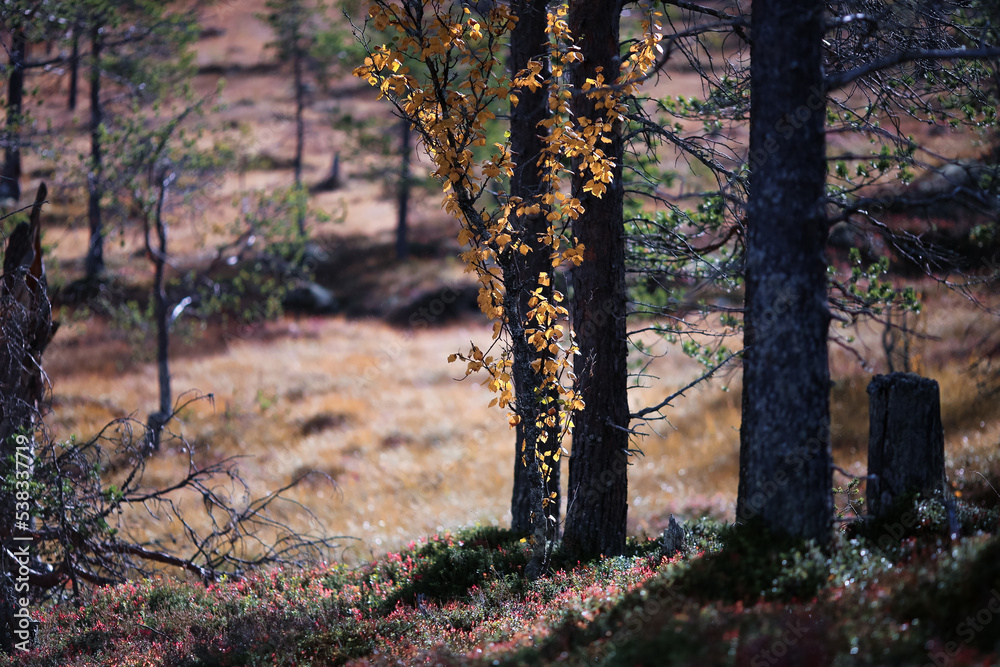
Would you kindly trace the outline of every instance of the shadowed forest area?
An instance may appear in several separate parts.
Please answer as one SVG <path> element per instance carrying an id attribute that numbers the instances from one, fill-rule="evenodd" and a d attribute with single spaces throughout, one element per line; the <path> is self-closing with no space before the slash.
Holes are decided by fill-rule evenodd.
<path id="1" fill-rule="evenodd" d="M 1000 144 L 996 124 L 1000 14 L 991 2 L 494 2 L 317 0 L 180 1 L 16 0 L 0 8 L 3 275 L 0 279 L 0 541 L 0 665 L 606 664 L 611 665 L 979 665 L 1000 661 Z"/>

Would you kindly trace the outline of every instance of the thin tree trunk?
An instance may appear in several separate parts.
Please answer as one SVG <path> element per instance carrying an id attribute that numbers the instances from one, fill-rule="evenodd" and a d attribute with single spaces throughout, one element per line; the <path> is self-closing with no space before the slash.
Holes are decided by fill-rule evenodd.
<path id="1" fill-rule="evenodd" d="M 823 539 L 829 535 L 833 517 L 829 409 L 828 324 L 826 262 L 823 254 L 827 231 L 823 207 L 825 179 L 825 97 L 822 72 L 823 4 L 798 0 L 755 0 L 753 8 L 753 41 L 751 55 L 750 195 L 748 204 L 743 387 L 739 492 L 736 519 L 745 522 L 758 517 L 767 529 L 799 537 Z"/>
<path id="2" fill-rule="evenodd" d="M 537 518 L 553 524 L 551 538 L 556 537 L 560 512 L 560 463 L 554 455 L 559 450 L 558 427 L 546 429 L 545 443 L 536 442 L 541 432 L 523 418 L 516 428 L 516 444 L 511 509 L 513 530 L 524 533 L 533 532 L 536 526 L 532 518 L 539 513 L 533 487 L 537 481 L 531 464 L 539 447 L 551 472 L 543 483 L 542 495 L 550 500 L 543 514 L 555 520 Z M 517 90 L 519 102 L 510 109 L 511 150 L 514 162 L 514 172 L 510 187 L 511 195 L 527 202 L 534 201 L 549 188 L 542 180 L 538 160 L 544 146 L 544 129 L 538 124 L 549 116 L 547 90 L 544 86 L 534 91 L 524 88 Z M 512 218 L 512 224 L 522 242 L 531 250 L 525 256 L 515 252 L 504 277 L 505 283 L 516 298 L 510 302 L 516 306 L 515 317 L 523 325 L 532 326 L 526 320 L 532 290 L 542 287 L 544 298 L 551 300 L 552 287 L 539 285 L 539 275 L 550 270 L 549 249 L 537 238 L 547 232 L 549 225 L 544 208 L 539 213 Z M 526 68 L 532 59 L 544 63 L 540 76 L 544 80 L 548 78 L 546 0 L 515 0 L 512 8 L 518 20 L 511 34 L 510 69 L 513 75 Z M 540 353 L 521 335 L 514 339 L 514 355 L 525 362 L 524 370 L 513 375 L 516 401 L 533 420 L 542 405 L 540 398 L 559 398 L 554 389 L 543 392 L 540 388 L 542 375 L 531 370 L 530 361 L 549 358 L 547 351 Z"/>
<path id="3" fill-rule="evenodd" d="M 168 256 L 167 231 L 163 216 L 163 209 L 169 185 L 169 177 L 161 176 L 161 181 L 157 184 L 158 194 L 153 220 L 156 236 L 156 248 L 153 247 L 148 222 L 146 232 L 146 241 L 147 251 L 154 261 L 154 283 L 153 287 L 154 313 L 157 335 L 157 361 L 159 396 L 159 411 L 149 416 L 149 426 L 152 436 L 152 449 L 155 451 L 159 449 L 162 430 L 168 421 L 172 411 L 172 397 L 169 364 L 169 318 L 167 294 L 165 287 L 165 277 L 166 261 Z"/>
<path id="4" fill-rule="evenodd" d="M 159 411 L 165 415 L 170 413 L 172 408 L 172 397 L 169 367 L 169 319 L 167 296 L 165 286 L 165 272 L 167 252 L 167 237 L 166 228 L 162 218 L 162 205 L 166 195 L 166 186 L 164 186 L 158 206 L 156 217 L 156 225 L 158 245 L 155 274 L 155 289 L 154 294 L 157 331 L 157 350 L 159 397 Z"/>
<path id="5" fill-rule="evenodd" d="M 10 71 L 6 104 L 7 108 L 5 133 L 6 145 L 4 151 L 4 162 L 0 176 L 0 200 L 8 199 L 19 200 L 21 193 L 20 179 L 22 171 L 20 145 L 24 82 L 24 62 L 26 51 L 26 40 L 23 28 L 19 27 L 13 30 L 11 48 L 9 53 L 10 63 Z"/>
<path id="6" fill-rule="evenodd" d="M 398 212 L 396 235 L 396 258 L 401 261 L 406 259 L 409 254 L 409 246 L 407 238 L 407 223 L 411 183 L 410 164 L 412 152 L 411 139 L 411 121 L 402 118 L 401 123 L 400 166 L 399 182 L 397 197 L 397 214 Z"/>
<path id="7" fill-rule="evenodd" d="M 101 73 L 100 62 L 102 43 L 98 25 L 96 23 L 91 29 L 92 58 L 90 74 L 90 121 L 91 143 L 91 162 L 88 177 L 88 216 L 90 237 L 85 266 L 87 280 L 96 279 L 104 270 L 105 265 L 103 257 L 104 235 L 102 220 L 101 200 L 103 193 L 103 172 L 101 139 L 102 109 L 100 94 Z"/>
<path id="8" fill-rule="evenodd" d="M 68 98 L 68 110 L 72 111 L 76 111 L 78 90 L 79 60 L 79 31 L 81 28 L 80 21 L 75 21 L 73 28 L 73 32 L 71 44 L 71 54 L 69 63 L 70 75 Z"/>
<path id="9" fill-rule="evenodd" d="M 295 54 L 293 58 L 293 75 L 294 81 L 296 110 L 295 114 L 296 132 L 296 140 L 294 162 L 294 181 L 297 192 L 302 190 L 303 155 L 304 149 L 304 118 L 305 94 L 303 78 L 303 57 L 295 43 Z M 304 203 L 298 203 L 296 213 L 297 228 L 301 237 L 305 239 L 305 218 Z"/>
<path id="10" fill-rule="evenodd" d="M 616 123 L 601 147 L 614 165 L 611 182 L 600 199 L 582 189 L 589 175 L 574 174 L 573 191 L 585 210 L 573 224 L 573 233 L 585 247 L 584 262 L 572 272 L 572 311 L 574 330 L 580 352 L 574 363 L 578 392 L 587 407 L 575 417 L 572 454 L 569 465 L 569 494 L 564 543 L 569 550 L 584 555 L 617 555 L 624 551 L 627 509 L 627 472 L 629 411 L 627 401 L 626 294 L 622 172 L 623 144 L 620 123 Z M 587 79 L 595 79 L 600 70 L 607 81 L 616 81 L 619 71 L 619 3 L 613 0 L 571 0 L 567 22 L 584 58 L 570 72 L 575 90 L 581 91 Z M 573 101 L 577 118 L 595 119 L 605 115 L 593 99 L 582 95 Z"/>

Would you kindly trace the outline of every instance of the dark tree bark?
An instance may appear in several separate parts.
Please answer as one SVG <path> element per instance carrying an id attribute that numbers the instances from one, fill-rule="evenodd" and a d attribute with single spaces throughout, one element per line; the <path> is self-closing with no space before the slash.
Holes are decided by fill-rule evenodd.
<path id="1" fill-rule="evenodd" d="M 582 190 L 586 176 L 574 175 L 573 192 L 586 211 L 573 223 L 573 233 L 585 247 L 584 262 L 572 272 L 571 311 L 580 354 L 574 360 L 577 389 L 587 408 L 575 415 L 564 543 L 573 553 L 616 555 L 624 551 L 627 508 L 627 472 L 629 409 L 627 402 L 627 375 L 625 253 L 622 168 L 623 140 L 619 122 L 606 137 L 612 141 L 599 144 L 615 165 L 607 190 L 600 199 Z M 602 72 L 608 82 L 616 81 L 619 71 L 619 2 L 612 0 L 589 1 L 573 0 L 569 4 L 568 26 L 584 57 L 571 71 L 571 80 L 576 92 L 581 90 L 586 80 Z M 581 95 L 572 100 L 576 117 L 592 119 L 603 116 L 594 99 Z"/>
<path id="2" fill-rule="evenodd" d="M 397 222 L 395 246 L 396 258 L 400 261 L 405 260 L 409 254 L 409 246 L 407 236 L 407 224 L 411 182 L 410 165 L 412 153 L 411 128 L 411 121 L 403 118 L 400 127 L 401 132 L 400 149 L 400 170 L 397 197 Z"/>
<path id="3" fill-rule="evenodd" d="M 766 528 L 798 537 L 825 539 L 830 533 L 833 515 L 829 411 L 828 324 L 826 263 L 823 253 L 827 230 L 822 202 L 826 177 L 824 128 L 825 114 L 822 62 L 822 3 L 796 0 L 755 0 L 753 7 L 753 40 L 751 54 L 750 194 L 748 203 L 743 386 L 738 521 L 760 518 Z"/>
<path id="4" fill-rule="evenodd" d="M 21 140 L 20 129 L 22 114 L 24 83 L 24 69 L 26 50 L 26 40 L 23 28 L 18 27 L 13 30 L 9 55 L 10 65 L 6 105 L 7 109 L 5 135 L 4 163 L 0 172 L 0 200 L 9 199 L 16 201 L 20 199 L 21 192 L 20 179 L 22 173 L 20 144 Z"/>
<path id="5" fill-rule="evenodd" d="M 895 502 L 912 493 L 921 493 L 925 498 L 943 490 L 945 481 L 943 425 L 941 421 L 939 387 L 936 381 L 906 372 L 875 376 L 868 387 L 870 423 L 868 458 L 868 472 L 871 476 L 866 493 L 869 515 L 877 517 L 885 515 L 892 509 Z"/>
<path id="6" fill-rule="evenodd" d="M 79 32 L 81 28 L 81 23 L 77 20 L 74 24 L 71 42 L 71 54 L 69 63 L 70 75 L 67 106 L 69 111 L 76 111 L 78 91 L 79 65 Z"/>
<path id="7" fill-rule="evenodd" d="M 101 199 L 103 194 L 103 163 L 101 139 L 102 107 L 100 87 L 101 83 L 101 66 L 100 62 L 102 42 L 99 25 L 95 22 L 91 29 L 92 58 L 90 72 L 90 121 L 91 143 L 91 162 L 88 177 L 88 216 L 90 239 L 85 264 L 86 279 L 91 280 L 98 278 L 103 271 L 105 266 L 103 257 L 104 235 L 102 220 Z"/>
<path id="8" fill-rule="evenodd" d="M 165 283 L 165 272 L 168 255 L 167 228 L 163 216 L 163 209 L 172 177 L 164 174 L 159 174 L 159 182 L 152 184 L 156 188 L 157 198 L 155 209 L 151 213 L 152 221 L 147 217 L 145 228 L 145 241 L 147 253 L 154 263 L 154 283 L 153 287 L 154 313 L 157 335 L 157 360 L 159 395 L 159 410 L 149 416 L 149 428 L 152 440 L 150 444 L 153 451 L 159 450 L 162 431 L 172 414 L 172 402 L 171 381 L 169 367 L 169 306 Z M 152 237 L 155 233 L 155 245 Z"/>
<path id="9" fill-rule="evenodd" d="M 516 427 L 516 445 L 511 510 L 513 531 L 534 532 L 536 519 L 549 522 L 557 528 L 560 515 L 560 464 L 554 455 L 559 449 L 559 427 L 545 429 L 545 442 L 540 441 L 541 430 L 524 419 Z M 549 116 L 547 90 L 544 86 L 534 91 L 524 87 L 518 90 L 519 103 L 510 107 L 511 149 L 514 161 L 514 171 L 509 193 L 525 202 L 534 201 L 549 188 L 542 180 L 538 161 L 544 145 L 545 129 L 538 124 Z M 511 300 L 517 322 L 525 324 L 532 290 L 539 288 L 539 275 L 550 270 L 549 250 L 539 239 L 539 235 L 545 234 L 549 226 L 544 205 L 538 214 L 513 217 L 512 224 L 520 240 L 530 248 L 528 254 L 513 253 L 503 280 L 517 297 Z M 519 20 L 511 34 L 510 70 L 513 75 L 526 68 L 532 59 L 544 63 L 541 78 L 549 78 L 547 62 L 547 0 L 516 0 L 511 6 Z M 515 399 L 528 415 L 538 414 L 543 397 L 559 398 L 554 389 L 541 389 L 542 375 L 529 368 L 532 360 L 549 358 L 547 351 L 538 353 L 523 335 L 514 339 L 514 356 L 528 366 L 513 375 Z M 534 472 L 529 464 L 540 450 L 551 471 L 544 483 L 544 496 L 551 499 L 545 513 L 555 521 L 537 517 Z M 551 285 L 542 287 L 544 296 L 550 300 L 553 291 Z"/>
<path id="10" fill-rule="evenodd" d="M 295 110 L 296 138 L 294 161 L 294 181 L 296 189 L 301 190 L 302 186 L 302 179 L 304 144 L 304 123 L 305 91 L 303 74 L 304 56 L 298 43 L 298 35 L 296 31 L 293 35 L 293 77 L 294 81 L 296 112 Z M 305 218 L 304 203 L 297 206 L 296 217 L 297 228 L 301 237 L 305 239 Z"/>

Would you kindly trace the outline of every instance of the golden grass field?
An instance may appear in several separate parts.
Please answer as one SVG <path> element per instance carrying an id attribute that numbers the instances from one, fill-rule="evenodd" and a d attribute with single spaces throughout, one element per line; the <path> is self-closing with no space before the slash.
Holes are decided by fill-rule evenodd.
<path id="1" fill-rule="evenodd" d="M 394 549 L 420 536 L 476 523 L 508 525 L 514 437 L 501 410 L 486 408 L 491 396 L 474 377 L 461 380 L 461 368 L 447 363 L 446 356 L 473 341 L 488 341 L 489 326 L 473 322 L 417 331 L 400 330 L 375 320 L 351 320 L 339 317 L 277 321 L 249 340 L 231 340 L 220 353 L 186 355 L 173 363 L 174 387 L 214 396 L 191 404 L 174 429 L 192 443 L 201 462 L 246 454 L 239 468 L 257 496 L 284 485 L 308 469 L 327 473 L 336 485 L 316 476 L 291 495 L 312 509 L 333 534 L 357 537 L 345 556 L 351 560 Z M 738 373 L 723 392 L 724 378 L 694 389 L 665 412 L 670 422 L 656 422 L 636 444 L 643 452 L 630 471 L 630 529 L 635 534 L 659 531 L 671 512 L 690 517 L 706 513 L 732 519 L 737 484 L 740 410 Z M 977 314 L 950 295 L 927 307 L 927 333 L 945 340 L 923 342 L 924 355 L 934 356 L 936 346 L 953 348 L 943 364 L 924 366 L 922 373 L 939 381 L 952 479 L 989 469 L 983 459 L 995 460 L 1000 440 L 1000 400 L 980 397 L 975 378 L 965 371 L 966 344 L 976 337 Z M 93 433 L 112 418 L 136 412 L 140 419 L 156 400 L 155 368 L 141 363 L 122 373 L 74 372 L 65 354 L 52 378 L 54 406 L 51 423 L 59 435 Z M 872 374 L 854 356 L 834 347 L 833 440 L 836 463 L 856 474 L 864 474 L 868 426 L 866 386 Z M 659 378 L 631 394 L 633 409 L 648 405 L 681 387 L 698 375 L 699 367 L 675 349 L 653 361 L 649 372 Z M 167 449 L 148 464 L 148 483 L 165 483 L 187 470 L 184 453 Z M 152 538 L 166 528 L 141 517 L 142 526 Z M 868 356 L 875 371 L 881 366 L 876 348 Z"/>
<path id="2" fill-rule="evenodd" d="M 459 380 L 465 369 L 446 363 L 447 355 L 490 338 L 490 326 L 478 316 L 420 330 L 391 326 L 378 318 L 284 318 L 231 338 L 210 329 L 204 338 L 176 345 L 172 369 L 175 394 L 187 391 L 213 396 L 190 404 L 173 428 L 190 442 L 201 462 L 242 454 L 240 470 L 257 496 L 280 487 L 309 469 L 327 473 L 334 483 L 315 476 L 291 495 L 313 511 L 331 534 L 348 536 L 344 558 L 353 561 L 394 549 L 420 536 L 475 523 L 508 525 L 514 449 L 513 434 L 502 411 L 486 408 L 491 396 L 475 377 Z M 689 392 L 664 413 L 669 419 L 644 427 L 650 434 L 634 444 L 643 451 L 630 470 L 629 519 L 633 534 L 658 532 L 673 512 L 687 517 L 707 513 L 732 519 L 737 485 L 741 383 L 735 370 Z M 930 338 L 916 342 L 918 371 L 940 382 L 950 473 L 956 479 L 988 469 L 986 458 L 1000 456 L 1000 396 L 984 397 L 969 369 L 978 340 L 996 327 L 996 320 L 954 293 L 925 284 L 925 310 L 916 327 Z M 156 406 L 156 371 L 102 321 L 67 322 L 54 341 L 45 365 L 52 384 L 53 409 L 47 421 L 57 437 L 89 437 L 112 419 L 129 415 L 142 419 Z M 835 336 L 857 335 L 853 354 L 831 345 L 833 442 L 836 463 L 856 474 L 864 474 L 867 437 L 867 382 L 874 373 L 886 371 L 877 328 L 845 333 L 835 326 Z M 230 75 L 224 96 L 230 105 L 223 117 L 252 127 L 249 152 L 289 158 L 292 149 L 291 92 L 285 72 Z M 348 162 L 346 188 L 314 198 L 312 205 L 345 218 L 312 230 L 322 244 L 335 249 L 345 238 L 359 236 L 387 244 L 395 224 L 393 200 L 381 185 L 356 178 L 360 165 Z M 199 63 L 254 64 L 274 57 L 261 48 L 270 35 L 252 16 L 264 2 L 219 3 L 207 11 L 205 25 L 225 28 L 224 34 L 199 43 Z M 290 169 L 235 173 L 207 206 L 173 224 L 171 243 L 191 258 L 212 248 L 213 227 L 233 220 L 232 196 L 246 189 L 289 184 Z M 388 300 L 457 283 L 463 275 L 455 258 L 420 256 L 365 278 L 377 283 Z M 52 270 L 66 280 L 76 276 L 86 236 L 82 194 L 78 191 L 56 199 L 54 210 L 70 223 L 46 231 L 46 241 L 53 245 Z M 644 386 L 630 394 L 635 410 L 658 401 L 699 375 L 699 367 L 678 350 L 660 346 Z M 308 113 L 307 182 L 321 179 L 329 165 L 330 150 L 345 140 L 329 123 L 322 102 Z M 132 281 L 148 281 L 149 267 L 130 257 L 139 245 L 138 232 L 128 231 L 109 251 L 109 266 Z M 412 221 L 418 234 L 454 237 L 458 227 L 443 216 L 433 194 L 420 196 Z M 147 465 L 147 484 L 166 483 L 186 471 L 186 455 L 169 447 Z M 358 93 L 339 101 L 359 114 L 389 114 L 371 93 Z M 165 536 L 172 528 L 139 514 L 129 520 L 139 538 Z M 41 109 L 57 122 L 71 121 L 62 109 L 61 82 L 44 80 L 54 98 Z M 197 86 L 205 91 L 215 86 L 214 77 L 202 76 Z M 692 89 L 691 80 L 675 74 L 677 89 Z"/>

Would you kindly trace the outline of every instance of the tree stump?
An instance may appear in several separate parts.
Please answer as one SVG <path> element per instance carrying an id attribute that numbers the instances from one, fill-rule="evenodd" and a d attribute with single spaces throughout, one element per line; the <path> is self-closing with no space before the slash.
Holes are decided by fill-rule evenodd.
<path id="1" fill-rule="evenodd" d="M 869 479 L 867 493 L 869 515 L 875 517 L 885 516 L 899 498 L 912 493 L 928 496 L 943 490 L 944 462 L 943 430 L 940 413 L 939 385 L 936 381 L 908 372 L 874 376 L 867 389 L 870 397 L 870 428 L 868 458 Z"/>

